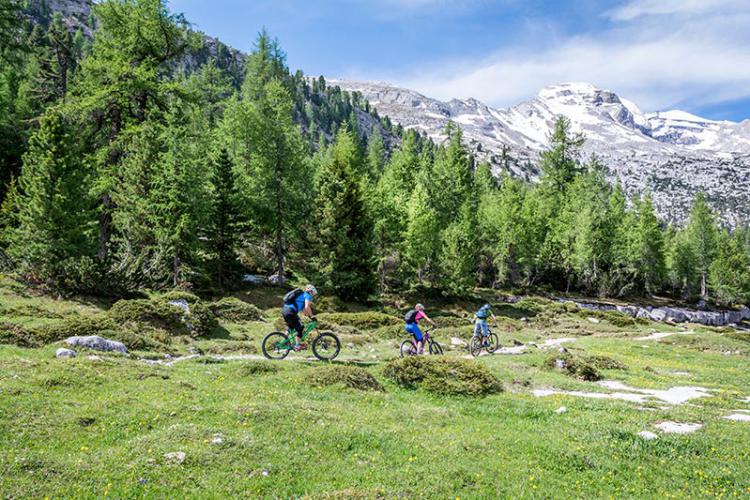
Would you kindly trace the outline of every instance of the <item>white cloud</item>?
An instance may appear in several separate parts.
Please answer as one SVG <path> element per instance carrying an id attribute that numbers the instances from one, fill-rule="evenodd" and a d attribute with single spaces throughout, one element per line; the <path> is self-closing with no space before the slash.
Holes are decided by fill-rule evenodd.
<path id="1" fill-rule="evenodd" d="M 692 15 L 707 12 L 714 12 L 719 9 L 724 10 L 739 8 L 747 8 L 748 4 L 747 0 L 632 0 L 624 5 L 613 10 L 608 13 L 608 17 L 617 21 L 629 21 L 643 16 L 658 15 L 683 14 Z"/>
<path id="2" fill-rule="evenodd" d="M 638 17 L 637 21 L 619 23 L 607 31 L 594 35 L 571 37 L 543 47 L 504 49 L 481 61 L 454 61 L 441 65 L 431 64 L 429 68 L 390 80 L 441 99 L 474 97 L 497 106 L 509 106 L 531 97 L 543 86 L 568 81 L 587 81 L 635 101 L 645 110 L 660 110 L 688 101 L 692 107 L 750 96 L 750 34 L 745 28 L 750 22 L 750 2 L 730 12 L 726 9 L 702 14 L 688 14 L 689 6 L 698 3 L 691 0 L 682 0 L 683 9 L 680 13 L 658 14 L 651 0 L 636 0 L 623 7 L 631 9 L 627 15 Z M 672 0 L 663 0 L 658 4 L 677 8 Z M 727 5 L 729 1 L 703 0 L 707 3 Z M 621 13 L 621 19 L 628 17 Z"/>

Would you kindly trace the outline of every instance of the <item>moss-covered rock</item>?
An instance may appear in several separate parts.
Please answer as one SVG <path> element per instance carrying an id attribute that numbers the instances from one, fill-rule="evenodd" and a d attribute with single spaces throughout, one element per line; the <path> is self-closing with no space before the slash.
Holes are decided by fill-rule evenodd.
<path id="1" fill-rule="evenodd" d="M 315 368 L 307 380 L 311 385 L 319 387 L 338 385 L 342 385 L 349 388 L 366 391 L 370 390 L 375 391 L 384 391 L 383 386 L 371 373 L 362 368 L 353 366 L 332 365 Z"/>
<path id="2" fill-rule="evenodd" d="M 217 317 L 224 320 L 234 322 L 255 321 L 259 321 L 263 320 L 263 313 L 258 307 L 233 297 L 227 297 L 210 304 L 209 308 L 213 313 Z"/>
<path id="3" fill-rule="evenodd" d="M 487 367 L 474 361 L 453 358 L 437 357 L 414 356 L 395 360 L 385 364 L 384 375 L 397 384 L 406 388 L 421 388 L 430 392 L 443 395 L 482 396 L 503 391 L 499 380 L 491 373 Z"/>

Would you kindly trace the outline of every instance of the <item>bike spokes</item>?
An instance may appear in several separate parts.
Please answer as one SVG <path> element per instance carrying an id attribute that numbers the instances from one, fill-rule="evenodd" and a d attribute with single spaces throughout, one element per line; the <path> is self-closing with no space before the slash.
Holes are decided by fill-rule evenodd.
<path id="1" fill-rule="evenodd" d="M 272 332 L 265 337 L 262 342 L 262 350 L 264 355 L 268 358 L 278 360 L 283 359 L 288 355 L 292 348 L 288 337 L 280 332 Z"/>

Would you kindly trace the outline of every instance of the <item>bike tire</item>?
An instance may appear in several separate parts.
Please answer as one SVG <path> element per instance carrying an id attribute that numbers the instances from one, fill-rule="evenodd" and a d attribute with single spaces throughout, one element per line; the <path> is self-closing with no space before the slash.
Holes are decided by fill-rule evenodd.
<path id="1" fill-rule="evenodd" d="M 312 342 L 312 350 L 315 357 L 322 361 L 333 361 L 338 355 L 340 353 L 341 345 L 339 338 L 331 332 L 323 332 Z"/>
<path id="2" fill-rule="evenodd" d="M 402 358 L 410 356 L 413 356 L 417 354 L 417 349 L 413 341 L 409 340 L 404 340 L 400 347 L 400 355 Z"/>
<path id="3" fill-rule="evenodd" d="M 500 347 L 499 340 L 498 336 L 496 334 L 492 333 L 488 336 L 489 344 L 486 349 L 491 354 L 495 353 L 498 349 Z"/>
<path id="4" fill-rule="evenodd" d="M 435 341 L 431 341 L 429 345 L 429 351 L 431 355 L 443 355 L 443 350 L 440 344 L 439 343 Z"/>
<path id="5" fill-rule="evenodd" d="M 272 360 L 282 360 L 287 357 L 291 349 L 288 342 L 288 337 L 284 334 L 280 332 L 272 332 L 265 336 L 262 342 L 262 351 L 265 357 Z"/>
<path id="6" fill-rule="evenodd" d="M 480 355 L 482 348 L 482 338 L 476 335 L 471 338 L 469 345 L 469 350 L 472 356 L 477 357 Z"/>

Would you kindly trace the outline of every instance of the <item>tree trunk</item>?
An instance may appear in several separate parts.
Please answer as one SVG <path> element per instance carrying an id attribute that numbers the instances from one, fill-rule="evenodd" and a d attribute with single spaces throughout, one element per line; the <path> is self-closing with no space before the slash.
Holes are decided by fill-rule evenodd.
<path id="1" fill-rule="evenodd" d="M 173 285 L 175 288 L 179 287 L 180 282 L 181 266 L 181 261 L 178 255 L 173 256 Z"/>

